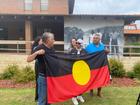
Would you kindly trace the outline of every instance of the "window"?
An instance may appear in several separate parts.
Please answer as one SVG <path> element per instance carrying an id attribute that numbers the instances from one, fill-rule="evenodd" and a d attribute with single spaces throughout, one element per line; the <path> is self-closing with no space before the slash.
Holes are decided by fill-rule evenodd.
<path id="1" fill-rule="evenodd" d="M 25 10 L 32 10 L 32 0 L 25 0 Z"/>
<path id="2" fill-rule="evenodd" d="M 41 5 L 40 3 L 41 7 L 41 10 L 47 10 L 48 8 L 48 0 L 41 0 Z"/>

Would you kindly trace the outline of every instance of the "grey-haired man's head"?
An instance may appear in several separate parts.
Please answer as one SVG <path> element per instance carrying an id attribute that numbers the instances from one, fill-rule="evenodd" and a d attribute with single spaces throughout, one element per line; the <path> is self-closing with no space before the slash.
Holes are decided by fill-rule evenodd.
<path id="1" fill-rule="evenodd" d="M 54 38 L 54 34 L 49 32 L 44 32 L 42 36 L 42 42 L 48 46 L 49 47 L 53 47 L 55 41 Z"/>

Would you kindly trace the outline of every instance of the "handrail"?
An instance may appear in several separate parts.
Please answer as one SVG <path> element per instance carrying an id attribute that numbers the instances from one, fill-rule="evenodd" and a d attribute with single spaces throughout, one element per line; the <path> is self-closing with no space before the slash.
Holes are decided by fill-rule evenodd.
<path id="1" fill-rule="evenodd" d="M 110 55 L 125 55 L 132 56 L 130 55 L 134 56 L 132 55 L 140 56 L 140 51 L 139 53 L 137 49 L 140 49 L 140 46 L 128 45 L 113 45 L 109 46 L 111 45 L 106 45 L 106 48 L 110 50 Z M 17 53 L 22 52 L 29 52 L 32 50 L 30 49 L 22 49 L 21 50 L 20 45 L 30 44 L 34 42 L 33 41 L 29 41 L 21 40 L 23 41 L 15 40 L 0 40 L 0 45 L 16 45 L 16 48 L 3 48 L 5 47 L 1 48 L 0 47 L 0 51 L 6 52 L 7 51 L 16 51 Z M 57 41 L 56 40 L 55 45 L 66 45 L 68 44 L 64 44 L 64 41 Z M 123 49 L 120 53 L 118 49 Z M 136 48 L 137 52 L 133 50 L 135 50 Z M 62 50 L 61 52 L 63 52 Z"/>
<path id="2" fill-rule="evenodd" d="M 26 41 L 12 40 L 0 40 L 0 44 L 5 45 L 6 45 L 10 44 L 8 45 L 13 44 L 13 45 L 16 44 L 14 45 L 19 44 L 24 44 L 33 43 L 33 41 Z M 64 43 L 64 41 L 55 41 L 55 44 L 58 45 L 63 45 Z"/>

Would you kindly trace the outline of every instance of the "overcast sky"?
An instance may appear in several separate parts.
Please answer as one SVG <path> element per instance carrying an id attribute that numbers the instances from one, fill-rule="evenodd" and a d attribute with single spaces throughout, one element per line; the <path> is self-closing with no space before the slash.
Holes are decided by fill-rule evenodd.
<path id="1" fill-rule="evenodd" d="M 75 14 L 140 14 L 140 0 L 75 0 L 74 13 Z"/>
<path id="2" fill-rule="evenodd" d="M 140 20 L 139 20 L 135 22 L 137 24 L 137 28 L 140 29 Z"/>

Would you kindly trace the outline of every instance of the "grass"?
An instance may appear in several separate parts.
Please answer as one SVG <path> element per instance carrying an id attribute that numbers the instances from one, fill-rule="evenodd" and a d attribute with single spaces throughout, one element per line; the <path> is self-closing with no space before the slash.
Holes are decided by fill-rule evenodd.
<path id="1" fill-rule="evenodd" d="M 1 96 L 0 101 L 0 105 L 36 105 L 34 101 L 34 89 L 0 89 L 0 98 Z"/>
<path id="2" fill-rule="evenodd" d="M 85 103 L 81 103 L 80 105 L 135 105 L 136 103 L 137 98 L 140 91 L 140 87 L 108 87 L 104 88 L 102 92 L 103 92 L 103 98 L 98 98 L 95 93 L 95 96 L 91 97 L 90 98 L 89 93 L 85 93 L 83 96 L 86 101 Z M 0 105 L 36 105 L 36 103 L 34 101 L 34 89 L 0 89 Z M 72 105 L 71 99 L 63 103 L 59 103 L 55 104 L 52 105 Z M 96 92 L 97 91 L 93 92 L 96 93 Z"/>

